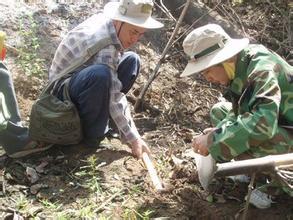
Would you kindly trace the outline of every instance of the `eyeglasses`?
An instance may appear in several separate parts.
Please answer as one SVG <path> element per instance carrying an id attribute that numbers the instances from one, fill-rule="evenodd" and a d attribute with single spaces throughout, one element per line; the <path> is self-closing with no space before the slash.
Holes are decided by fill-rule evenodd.
<path id="1" fill-rule="evenodd" d="M 131 37 L 139 38 L 143 36 L 145 32 L 139 32 L 138 30 L 134 29 L 130 29 L 129 32 L 130 37 L 133 38 Z"/>

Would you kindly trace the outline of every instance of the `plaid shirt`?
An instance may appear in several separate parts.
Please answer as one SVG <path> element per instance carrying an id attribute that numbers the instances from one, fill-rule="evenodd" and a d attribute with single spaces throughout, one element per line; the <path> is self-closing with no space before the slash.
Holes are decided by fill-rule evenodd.
<path id="1" fill-rule="evenodd" d="M 74 29 L 67 35 L 67 39 L 64 39 L 59 46 L 55 54 L 49 74 L 49 78 L 52 80 L 61 70 L 69 67 L 74 56 L 79 56 L 83 57 L 87 56 L 86 50 L 88 45 L 92 45 L 95 43 L 95 39 L 99 39 L 100 36 L 95 36 L 100 34 L 102 35 L 106 33 L 108 38 L 112 39 L 112 43 L 102 49 L 96 54 L 80 66 L 73 70 L 76 71 L 80 70 L 88 66 L 96 64 L 104 64 L 110 67 L 111 77 L 110 97 L 109 108 L 110 114 L 119 129 L 121 137 L 124 141 L 129 142 L 133 141 L 139 138 L 140 136 L 132 119 L 125 94 L 121 92 L 122 84 L 118 78 L 117 69 L 119 61 L 123 52 L 122 46 L 117 36 L 112 20 L 105 18 L 102 13 L 97 15 L 94 15 L 83 23 Z M 102 21 L 97 33 L 97 21 Z M 98 19 L 98 16 L 102 16 L 102 19 Z M 83 30 L 88 33 L 83 34 Z"/>

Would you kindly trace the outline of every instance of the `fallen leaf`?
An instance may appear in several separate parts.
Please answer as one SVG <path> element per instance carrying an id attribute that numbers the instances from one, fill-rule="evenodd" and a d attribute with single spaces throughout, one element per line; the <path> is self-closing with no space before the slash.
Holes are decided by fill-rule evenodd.
<path id="1" fill-rule="evenodd" d="M 206 198 L 206 202 L 207 201 L 211 203 L 214 201 L 213 196 L 212 195 L 208 195 Z"/>

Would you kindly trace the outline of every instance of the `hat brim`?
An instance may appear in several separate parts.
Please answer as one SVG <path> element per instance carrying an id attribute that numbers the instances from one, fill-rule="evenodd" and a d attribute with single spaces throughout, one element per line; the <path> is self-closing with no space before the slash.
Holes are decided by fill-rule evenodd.
<path id="1" fill-rule="evenodd" d="M 120 3 L 118 2 L 110 2 L 106 4 L 104 8 L 104 15 L 112 19 L 128 23 L 136 26 L 141 27 L 148 29 L 155 29 L 162 28 L 164 25 L 160 22 L 156 20 L 151 17 L 148 17 L 146 20 L 145 18 L 133 17 L 125 16 L 120 13 L 118 9 Z"/>
<path id="2" fill-rule="evenodd" d="M 212 53 L 211 55 L 200 58 L 195 61 L 190 61 L 185 68 L 180 77 L 184 77 L 192 75 L 201 72 L 206 69 L 210 67 L 220 63 L 232 57 L 238 53 L 245 48 L 249 44 L 249 40 L 246 38 L 242 38 L 244 39 L 230 39 L 227 43 L 226 41 L 225 47 L 224 47 L 216 52 Z"/>

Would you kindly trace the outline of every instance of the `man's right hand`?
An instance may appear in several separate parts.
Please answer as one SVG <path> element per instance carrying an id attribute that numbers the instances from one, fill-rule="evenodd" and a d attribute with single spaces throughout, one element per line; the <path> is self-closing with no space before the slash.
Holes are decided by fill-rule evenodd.
<path id="1" fill-rule="evenodd" d="M 133 156 L 139 159 L 143 158 L 142 157 L 142 153 L 145 152 L 148 154 L 150 154 L 150 150 L 146 143 L 140 138 L 138 139 L 134 140 L 136 141 L 131 142 L 131 147 Z"/>

